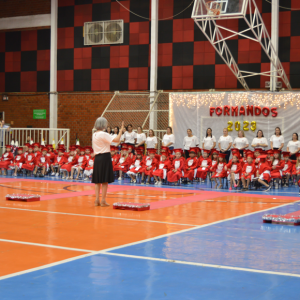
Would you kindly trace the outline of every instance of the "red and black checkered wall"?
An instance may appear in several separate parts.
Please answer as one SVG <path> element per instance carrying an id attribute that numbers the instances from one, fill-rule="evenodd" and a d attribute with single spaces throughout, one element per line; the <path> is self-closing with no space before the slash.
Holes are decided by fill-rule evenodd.
<path id="1" fill-rule="evenodd" d="M 50 76 L 50 29 L 41 29 L 39 30 L 16 31 L 0 32 L 0 92 L 49 92 Z"/>
<path id="2" fill-rule="evenodd" d="M 150 0 L 121 0 L 122 4 L 133 12 L 146 18 L 144 19 L 130 13 L 114 0 L 58 0 L 58 22 L 57 81 L 58 91 L 149 90 L 150 56 L 150 34 L 151 22 L 147 20 L 150 16 Z M 177 14 L 189 5 L 192 0 L 159 0 L 158 66 L 158 89 L 170 90 L 193 89 L 233 89 L 242 88 L 237 80 L 191 18 L 192 5 L 181 14 Z M 0 33 L 0 91 L 49 91 L 50 30 L 34 30 L 30 31 Z M 293 11 L 280 9 L 279 46 L 279 56 L 293 88 L 300 88 L 300 10 Z M 124 19 L 124 43 L 119 45 L 83 46 L 83 22 L 110 20 Z M 258 43 L 237 36 L 226 41 L 241 70 L 261 72 L 270 70 L 270 62 Z M 269 32 L 271 32 L 271 4 L 265 0 L 256 0 Z M 245 79 L 251 89 L 265 88 L 265 81 L 269 81 L 268 77 L 255 76 Z M 218 21 L 234 31 L 240 31 L 246 28 L 244 20 Z M 279 4 L 293 8 L 300 8 L 299 0 L 282 0 Z M 224 31 L 224 36 L 229 35 Z M 169 19 L 173 15 L 178 15 Z"/>

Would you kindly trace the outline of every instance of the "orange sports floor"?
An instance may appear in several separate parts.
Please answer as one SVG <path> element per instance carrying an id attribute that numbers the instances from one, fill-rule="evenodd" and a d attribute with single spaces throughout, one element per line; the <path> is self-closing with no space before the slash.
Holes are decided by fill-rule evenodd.
<path id="1" fill-rule="evenodd" d="M 246 194 L 232 194 L 221 192 L 160 188 L 123 185 L 113 185 L 109 186 L 108 202 L 112 205 L 108 208 L 94 207 L 93 185 L 73 182 L 53 182 L 45 180 L 7 179 L 0 179 L 0 276 L 7 275 L 53 263 L 78 256 L 132 243 L 183 230 L 228 219 L 294 202 L 300 199 L 289 197 L 278 197 L 274 201 L 272 197 Z M 139 212 L 119 210 L 113 210 L 112 204 L 117 201 L 126 202 L 132 202 L 151 203 L 152 210 Z M 42 202 L 25 202 L 5 201 L 5 195 L 13 193 L 32 193 L 41 195 Z"/>

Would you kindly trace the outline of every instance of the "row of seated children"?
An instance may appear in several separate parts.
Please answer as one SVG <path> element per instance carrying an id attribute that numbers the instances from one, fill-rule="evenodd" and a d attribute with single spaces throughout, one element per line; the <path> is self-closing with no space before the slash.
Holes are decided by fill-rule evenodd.
<path id="1" fill-rule="evenodd" d="M 238 187 L 241 182 L 243 191 L 248 190 L 250 182 L 255 181 L 266 188 L 267 192 L 271 187 L 269 183 L 273 178 L 275 182 L 275 188 L 278 188 L 279 179 L 283 181 L 285 187 L 287 188 L 290 178 L 294 178 L 296 185 L 300 178 L 300 152 L 297 156 L 297 160 L 292 162 L 289 158 L 289 153 L 276 150 L 263 151 L 262 149 L 256 148 L 253 152 L 250 150 L 245 150 L 242 158 L 239 149 L 232 149 L 232 159 L 227 163 L 225 160 L 225 154 L 215 150 L 209 151 L 204 149 L 201 157 L 200 154 L 201 149 L 192 147 L 189 151 L 189 158 L 184 160 L 182 149 L 174 149 L 175 155 L 172 155 L 167 147 L 162 147 L 161 151 L 161 155 L 157 155 L 155 149 L 147 149 L 147 155 L 143 155 L 145 149 L 140 147 L 136 148 L 134 153 L 134 146 L 123 144 L 120 154 L 117 153 L 117 148 L 112 146 L 111 150 L 113 167 L 114 171 L 118 172 L 118 179 L 121 180 L 124 172 L 131 178 L 131 182 L 135 183 L 137 174 L 141 175 L 141 183 L 143 184 L 146 176 L 146 183 L 149 184 L 151 178 L 154 178 L 154 182 L 159 185 L 165 180 L 176 183 L 180 180 L 184 183 L 192 183 L 195 179 L 201 182 L 207 179 L 207 175 L 215 184 L 214 188 L 222 188 L 223 179 L 227 178 L 230 183 L 229 190 L 233 187 Z"/>
<path id="2" fill-rule="evenodd" d="M 15 158 L 11 151 L 12 146 L 8 145 L 0 160 L 0 166 L 1 174 L 6 175 L 8 170 L 13 170 L 14 176 L 16 177 L 18 173 L 23 173 L 36 176 L 44 177 L 46 174 L 58 177 L 61 173 L 63 179 L 73 179 L 74 174 L 76 176 L 75 180 L 84 177 L 84 180 L 89 180 L 93 172 L 94 157 L 92 148 L 88 146 L 83 148 L 79 146 L 71 146 L 67 153 L 63 145 L 59 145 L 57 150 L 53 149 L 52 145 L 41 146 L 39 143 L 34 143 L 33 145 L 27 144 L 23 148 L 19 146 Z"/>

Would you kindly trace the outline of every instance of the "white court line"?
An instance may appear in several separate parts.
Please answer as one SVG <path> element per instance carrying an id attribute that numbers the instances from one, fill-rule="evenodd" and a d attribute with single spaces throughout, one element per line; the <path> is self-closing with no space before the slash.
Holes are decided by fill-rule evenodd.
<path id="1" fill-rule="evenodd" d="M 37 210 L 27 209 L 8 207 L 1 207 L 0 205 L 0 209 L 20 210 L 23 211 L 38 212 L 54 214 L 67 215 L 85 217 L 100 218 L 109 219 L 113 219 L 127 221 L 145 222 L 156 223 L 165 224 L 169 225 L 188 226 L 193 227 L 198 226 L 200 225 L 185 224 L 175 223 L 159 221 L 151 220 L 131 219 L 126 218 L 110 217 L 106 216 L 88 215 L 83 214 L 67 213 L 61 212 L 47 211 Z"/>
<path id="2" fill-rule="evenodd" d="M 243 271 L 256 273 L 260 273 L 274 275 L 276 275 L 298 277 L 300 278 L 300 274 L 287 273 L 270 271 L 266 271 L 257 269 L 253 269 L 237 267 L 233 267 L 220 265 L 208 264 L 192 262 L 175 260 L 149 257 L 140 256 L 123 254 L 113 253 L 103 251 L 98 254 L 115 256 L 131 258 L 147 260 L 158 261 L 162 262 L 175 263 L 189 265 L 204 267 L 216 268 L 221 269 L 226 269 L 238 271 Z"/>
<path id="3" fill-rule="evenodd" d="M 175 232 L 162 235 L 152 238 L 146 239 L 136 242 L 130 243 L 123 245 L 110 248 L 79 256 L 60 261 L 53 263 L 30 269 L 2 276 L 0 276 L 0 280 L 2 280 L 13 277 L 25 274 L 44 269 L 54 266 L 73 261 L 83 258 L 109 251 L 115 250 L 138 244 L 155 240 L 165 237 L 168 237 L 173 235 L 182 233 L 206 227 L 217 224 L 236 219 L 259 213 L 270 210 L 275 209 L 289 205 L 292 205 L 300 202 L 300 200 L 294 202 L 288 203 L 278 206 L 271 208 L 265 209 L 255 212 L 245 214 L 240 216 L 234 217 L 219 221 L 214 222 L 207 224 L 194 227 L 195 228 L 186 229 Z M 277 275 L 282 275 L 287 273 L 277 273 Z M 265 271 L 264 272 L 271 274 L 271 272 Z M 293 274 L 289 276 L 298 276 Z M 253 272 L 255 272 L 254 270 L 253 268 Z"/>
<path id="4" fill-rule="evenodd" d="M 74 248 L 59 246 L 52 245 L 46 244 L 34 243 L 30 242 L 20 241 L 4 239 L 0 239 L 0 242 L 7 242 L 11 243 L 22 244 L 34 246 L 38 246 L 42 247 L 53 248 L 67 250 L 78 251 L 83 252 L 96 253 L 97 251 L 82 249 Z"/>

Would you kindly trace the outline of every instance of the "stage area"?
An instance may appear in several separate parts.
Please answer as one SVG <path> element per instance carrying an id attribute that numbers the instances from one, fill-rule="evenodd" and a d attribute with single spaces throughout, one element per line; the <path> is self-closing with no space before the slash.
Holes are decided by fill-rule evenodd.
<path id="1" fill-rule="evenodd" d="M 298 190 L 295 186 L 279 191 L 266 194 L 259 192 L 244 193 L 213 190 L 205 184 L 183 187 L 131 185 L 127 182 L 109 185 L 108 203 L 112 206 L 108 208 L 94 207 L 94 186 L 89 183 L 43 179 L 17 179 L 1 177 L 0 184 L 0 300 L 25 299 L 149 299 L 266 299 L 299 298 L 300 272 L 299 239 L 300 227 L 264 224 L 261 218 L 264 213 L 286 214 L 300 210 Z M 151 203 L 151 210 L 138 212 L 112 209 L 113 202 Z M 14 193 L 32 193 L 41 195 L 41 202 L 23 202 L 5 201 L 5 195 Z"/>

